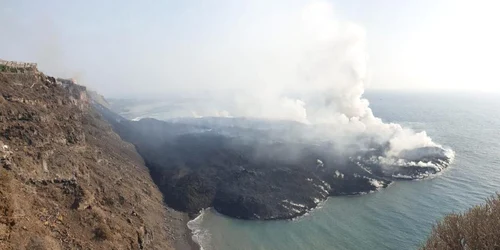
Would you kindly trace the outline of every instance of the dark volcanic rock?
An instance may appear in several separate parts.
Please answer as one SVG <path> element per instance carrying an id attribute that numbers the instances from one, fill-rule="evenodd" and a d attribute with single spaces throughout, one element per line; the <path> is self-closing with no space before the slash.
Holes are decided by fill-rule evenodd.
<path id="1" fill-rule="evenodd" d="M 174 208 L 194 215 L 202 209 L 213 206 L 220 213 L 240 219 L 259 219 L 263 220 L 292 218 L 304 214 L 329 196 L 367 193 L 387 186 L 392 180 L 401 176 L 419 176 L 424 172 L 431 173 L 431 167 L 387 165 L 376 161 L 388 145 L 374 145 L 374 150 L 352 154 L 340 153 L 331 142 L 321 142 L 305 141 L 291 135 L 308 134 L 307 126 L 293 122 L 279 121 L 275 122 L 241 118 L 224 118 L 180 119 L 173 121 L 160 121 L 153 119 L 143 119 L 139 121 L 128 121 L 96 103 L 96 107 L 113 126 L 116 132 L 124 139 L 134 144 L 145 160 L 154 180 L 164 195 L 166 204 Z M 401 157 L 410 161 L 422 160 L 445 165 L 450 158 L 444 158 L 443 152 L 433 148 L 425 148 L 415 151 L 404 151 Z M 429 159 L 421 156 L 426 155 Z"/>

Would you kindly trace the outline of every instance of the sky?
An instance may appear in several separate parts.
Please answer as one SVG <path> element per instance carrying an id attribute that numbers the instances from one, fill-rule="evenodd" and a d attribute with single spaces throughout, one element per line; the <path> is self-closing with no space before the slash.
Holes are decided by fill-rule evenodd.
<path id="1" fill-rule="evenodd" d="M 0 0 L 0 58 L 8 60 L 33 61 L 46 73 L 64 77 L 73 77 L 83 84 L 107 96 L 116 97 L 127 97 L 217 90 L 282 89 L 286 86 L 294 86 L 308 76 L 302 74 L 303 68 L 321 66 L 307 63 L 309 47 L 307 32 L 313 30 L 315 39 L 330 39 L 328 30 L 340 23 L 343 27 L 352 26 L 362 38 L 366 50 L 367 70 L 365 85 L 367 89 L 432 90 L 449 90 L 500 91 L 500 80 L 498 75 L 500 32 L 497 26 L 500 22 L 500 2 L 483 0 L 472 1 L 458 0 L 344 0 L 319 1 L 301 0 L 230 0 L 140 1 L 124 0 L 120 1 Z M 314 8 L 306 7 L 316 2 L 321 2 Z"/>

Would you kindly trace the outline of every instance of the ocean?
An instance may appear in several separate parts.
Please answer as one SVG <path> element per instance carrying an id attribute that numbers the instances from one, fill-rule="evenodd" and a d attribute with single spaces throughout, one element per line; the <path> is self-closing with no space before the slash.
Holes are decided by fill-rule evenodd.
<path id="1" fill-rule="evenodd" d="M 392 184 L 387 188 L 374 193 L 353 196 L 331 197 L 310 213 L 297 219 L 285 221 L 246 221 L 234 219 L 221 215 L 210 209 L 206 210 L 196 219 L 187 223 L 193 232 L 193 238 L 206 250 L 270 250 L 325 249 L 339 250 L 348 249 L 417 249 L 425 240 L 435 222 L 449 212 L 462 212 L 500 191 L 500 95 L 484 93 L 448 93 L 372 92 L 365 95 L 375 115 L 387 122 L 394 122 L 418 131 L 425 130 L 438 143 L 452 148 L 457 156 L 450 167 L 438 175 L 428 179 L 415 181 L 399 181 Z"/>

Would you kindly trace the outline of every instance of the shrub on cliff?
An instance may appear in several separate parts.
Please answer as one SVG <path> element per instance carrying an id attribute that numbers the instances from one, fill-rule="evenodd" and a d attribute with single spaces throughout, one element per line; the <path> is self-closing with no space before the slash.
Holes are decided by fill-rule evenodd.
<path id="1" fill-rule="evenodd" d="M 98 227 L 94 229 L 94 239 L 98 241 L 102 241 L 107 240 L 111 238 L 112 233 L 109 227 L 106 225 L 102 223 L 98 226 Z"/>
<path id="2" fill-rule="evenodd" d="M 422 248 L 422 250 L 432 250 L 437 249 L 441 250 L 448 249 L 500 249 L 500 193 L 493 197 L 488 199 L 484 205 L 475 206 L 464 213 L 455 213 L 448 215 L 434 226 L 431 234 Z"/>

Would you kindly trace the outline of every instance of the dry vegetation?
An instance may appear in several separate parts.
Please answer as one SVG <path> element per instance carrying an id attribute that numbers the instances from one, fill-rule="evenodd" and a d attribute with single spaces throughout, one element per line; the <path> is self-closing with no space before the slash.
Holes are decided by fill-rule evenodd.
<path id="1" fill-rule="evenodd" d="M 90 106 L 84 88 L 76 85 L 64 86 L 57 84 L 53 78 L 38 74 L 0 73 L 0 249 L 173 249 L 176 240 L 182 237 L 176 228 L 184 228 L 183 215 L 164 209 L 162 196 L 151 179 L 148 171 L 133 145 L 123 142 Z"/>
<path id="2" fill-rule="evenodd" d="M 430 236 L 425 244 L 421 249 L 424 250 L 432 250 L 437 249 L 441 250 L 470 249 L 500 249 L 500 194 L 497 194 L 496 196 L 487 200 L 486 204 L 474 207 L 464 213 L 447 215 L 442 221 L 435 225 Z"/>

